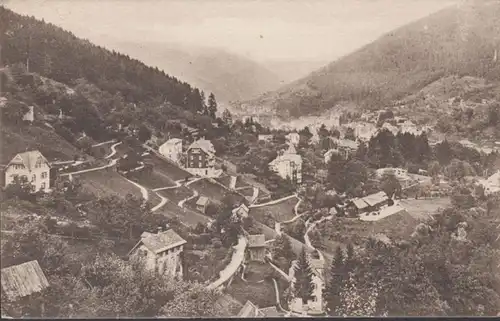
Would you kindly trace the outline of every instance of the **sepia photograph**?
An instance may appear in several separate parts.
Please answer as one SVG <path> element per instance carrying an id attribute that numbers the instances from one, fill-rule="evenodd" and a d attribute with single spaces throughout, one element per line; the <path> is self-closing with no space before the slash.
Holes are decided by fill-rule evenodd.
<path id="1" fill-rule="evenodd" d="M 0 0 L 0 215 L 1 319 L 37 318 L 239 318 L 500 316 L 500 0 Z"/>

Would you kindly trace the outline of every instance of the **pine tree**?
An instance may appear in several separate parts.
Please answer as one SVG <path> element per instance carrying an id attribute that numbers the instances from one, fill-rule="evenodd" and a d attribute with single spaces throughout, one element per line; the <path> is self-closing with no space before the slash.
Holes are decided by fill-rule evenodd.
<path id="1" fill-rule="evenodd" d="M 298 259 L 297 265 L 294 267 L 295 273 L 294 296 L 302 299 L 303 304 L 307 304 L 307 302 L 312 296 L 313 289 L 312 278 L 313 273 L 308 261 L 307 255 L 304 247 L 303 247 Z"/>
<path id="2" fill-rule="evenodd" d="M 201 105 L 202 111 L 204 115 L 208 115 L 209 114 L 206 102 L 206 99 L 204 91 L 201 91 L 200 96 Z"/>
<path id="3" fill-rule="evenodd" d="M 290 241 L 287 236 L 286 236 L 282 234 L 276 238 L 273 244 L 273 250 L 272 248 L 273 256 L 276 259 L 282 258 L 286 259 L 288 265 L 289 265 L 291 261 L 295 259 L 295 255 L 292 248 Z"/>
<path id="4" fill-rule="evenodd" d="M 208 100 L 207 108 L 209 116 L 215 119 L 216 115 L 217 107 L 217 103 L 215 97 L 216 96 L 212 93 L 210 93 Z"/>
<path id="5" fill-rule="evenodd" d="M 228 126 L 231 126 L 232 124 L 232 115 L 228 109 L 225 109 L 222 115 L 222 119 L 224 123 Z"/>
<path id="6" fill-rule="evenodd" d="M 336 248 L 335 256 L 332 261 L 329 280 L 328 280 L 324 294 L 325 301 L 327 302 L 327 311 L 329 315 L 333 315 L 337 308 L 341 303 L 341 295 L 342 289 L 347 279 L 343 252 L 340 246 Z"/>

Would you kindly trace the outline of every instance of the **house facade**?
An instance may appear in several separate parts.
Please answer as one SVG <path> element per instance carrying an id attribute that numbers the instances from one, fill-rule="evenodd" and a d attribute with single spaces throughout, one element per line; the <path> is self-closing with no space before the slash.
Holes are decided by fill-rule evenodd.
<path id="1" fill-rule="evenodd" d="M 182 278 L 183 274 L 183 264 L 182 259 L 183 247 L 187 242 L 174 231 L 170 229 L 163 232 L 160 228 L 157 234 L 145 232 L 141 235 L 141 239 L 129 253 L 130 259 L 140 260 L 145 264 L 145 268 L 156 272 L 161 276 L 167 276 L 171 277 Z"/>
<path id="2" fill-rule="evenodd" d="M 284 179 L 289 179 L 296 184 L 300 184 L 302 181 L 302 158 L 299 154 L 293 153 L 292 149 L 288 151 L 278 157 L 269 163 L 269 168 L 280 176 Z"/>
<path id="3" fill-rule="evenodd" d="M 288 133 L 290 134 L 286 135 L 286 138 L 289 143 L 295 146 L 297 146 L 299 144 L 300 140 L 300 135 L 297 133 Z"/>
<path id="4" fill-rule="evenodd" d="M 177 138 L 173 138 L 171 139 L 170 139 L 159 147 L 159 152 L 160 154 L 176 163 L 179 163 L 181 159 L 182 153 L 182 139 Z"/>
<path id="5" fill-rule="evenodd" d="M 33 188 L 33 192 L 40 191 L 48 191 L 50 188 L 50 165 L 46 158 L 38 151 L 34 150 L 17 154 L 7 165 L 5 169 L 5 187 L 14 181 L 15 177 L 26 178 L 26 180 L 32 184 Z"/>
<path id="6" fill-rule="evenodd" d="M 264 234 L 259 234 L 257 235 L 249 235 L 248 238 L 247 254 L 248 252 L 247 259 L 250 261 L 257 261 L 264 262 L 266 249 L 265 236 Z"/>
<path id="7" fill-rule="evenodd" d="M 359 145 L 357 142 L 346 139 L 334 139 L 333 141 L 335 145 L 336 145 L 340 155 L 346 159 L 350 156 L 349 155 L 356 152 Z"/>
<path id="8" fill-rule="evenodd" d="M 249 209 L 245 204 L 241 204 L 241 205 L 233 209 L 232 212 L 233 216 L 236 216 L 242 218 L 246 218 L 248 217 Z"/>
<path id="9" fill-rule="evenodd" d="M 500 192 L 500 170 L 486 179 L 479 181 L 479 184 L 483 186 L 484 188 L 484 192 L 486 196 L 499 192 Z"/>
<path id="10" fill-rule="evenodd" d="M 186 152 L 186 163 L 185 167 L 187 171 L 194 175 L 205 177 L 215 177 L 220 176 L 221 172 L 215 169 L 215 149 L 213 145 L 209 140 L 203 139 L 199 139 L 190 145 Z"/>
<path id="11" fill-rule="evenodd" d="M 205 213 L 206 209 L 209 204 L 209 200 L 208 197 L 204 196 L 200 196 L 197 201 L 196 204 L 196 209 L 201 212 L 204 213 Z"/>
<path id="12" fill-rule="evenodd" d="M 25 115 L 24 113 L 23 120 L 26 121 L 27 121 L 31 123 L 34 121 L 34 107 L 32 106 L 28 106 L 29 110 Z"/>

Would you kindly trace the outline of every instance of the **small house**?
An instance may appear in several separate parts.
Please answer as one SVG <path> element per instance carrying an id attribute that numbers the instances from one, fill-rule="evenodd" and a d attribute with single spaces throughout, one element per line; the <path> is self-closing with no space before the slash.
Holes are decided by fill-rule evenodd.
<path id="1" fill-rule="evenodd" d="M 205 214 L 206 209 L 208 205 L 210 202 L 208 198 L 209 197 L 204 196 L 200 196 L 197 201 L 196 204 L 196 209 L 201 212 Z"/>
<path id="2" fill-rule="evenodd" d="M 38 191 L 48 191 L 50 184 L 50 169 L 51 167 L 47 159 L 37 150 L 35 150 L 17 154 L 7 165 L 4 172 L 5 174 L 5 186 L 6 186 L 12 183 L 16 177 L 23 178 L 32 184 L 33 192 Z"/>
<path id="3" fill-rule="evenodd" d="M 241 205 L 237 207 L 232 210 L 232 214 L 241 218 L 244 218 L 248 217 L 249 209 L 246 205 L 242 203 Z"/>
<path id="4" fill-rule="evenodd" d="M 182 153 L 182 139 L 177 138 L 174 138 L 170 139 L 159 147 L 159 152 L 160 154 L 176 163 L 180 161 Z"/>
<path id="5" fill-rule="evenodd" d="M 338 149 L 331 149 L 324 153 L 324 160 L 325 164 L 328 164 L 330 161 L 333 155 L 339 155 L 340 153 Z"/>
<path id="6" fill-rule="evenodd" d="M 284 316 L 284 314 L 277 311 L 276 307 L 274 306 L 269 307 L 260 309 L 254 304 L 250 301 L 247 301 L 240 311 L 239 312 L 237 316 L 239 318 L 257 318 L 276 317 L 280 317 Z"/>
<path id="7" fill-rule="evenodd" d="M 182 259 L 183 247 L 187 242 L 173 230 L 169 229 L 164 232 L 160 227 L 157 234 L 146 232 L 142 233 L 140 240 L 129 253 L 130 257 L 135 260 L 141 260 L 145 264 L 145 268 L 156 272 L 162 276 L 168 276 L 182 278 L 183 274 L 183 266 Z"/>
<path id="8" fill-rule="evenodd" d="M 368 206 L 367 210 L 370 211 L 374 211 L 380 209 L 383 205 L 387 205 L 389 199 L 386 193 L 382 191 L 363 197 L 362 199 Z"/>
<path id="9" fill-rule="evenodd" d="M 248 238 L 248 256 L 247 258 L 251 261 L 260 261 L 264 262 L 266 249 L 265 236 L 264 234 L 258 234 L 256 235 L 249 235 Z"/>
<path id="10" fill-rule="evenodd" d="M 14 301 L 20 298 L 26 297 L 33 294 L 41 291 L 49 287 L 48 281 L 39 264 L 36 260 L 31 261 L 1 269 L 1 279 L 2 301 L 6 298 L 11 301 Z"/>
<path id="11" fill-rule="evenodd" d="M 24 113 L 23 120 L 26 121 L 27 121 L 31 123 L 34 121 L 34 107 L 32 106 L 27 107 L 30 109 L 28 111 L 25 115 Z"/>
<path id="12" fill-rule="evenodd" d="M 269 163 L 269 168 L 280 176 L 284 179 L 289 179 L 293 182 L 299 184 L 302 182 L 302 157 L 294 152 L 295 150 L 292 144 L 289 149 L 284 154 L 280 155 L 275 159 Z"/>

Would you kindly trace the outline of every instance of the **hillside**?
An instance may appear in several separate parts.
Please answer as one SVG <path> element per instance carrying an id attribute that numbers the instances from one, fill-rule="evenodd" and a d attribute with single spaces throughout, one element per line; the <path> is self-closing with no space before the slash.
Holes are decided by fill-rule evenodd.
<path id="1" fill-rule="evenodd" d="M 500 81 L 500 60 L 495 55 L 495 50 L 500 51 L 500 3 L 484 1 L 453 6 L 393 31 L 353 53 L 348 55 L 309 75 L 274 92 L 265 94 L 255 100 L 244 103 L 239 107 L 243 109 L 254 108 L 267 113 L 271 110 L 279 110 L 279 114 L 284 117 L 297 117 L 308 114 L 319 114 L 341 102 L 354 102 L 363 107 L 376 109 L 415 92 L 440 78 L 452 75 L 481 77 L 488 81 Z"/>
<path id="2" fill-rule="evenodd" d="M 242 56 L 219 49 L 189 46 L 181 44 L 149 42 L 145 41 L 140 43 L 124 42 L 116 41 L 113 46 L 117 49 L 143 61 L 150 65 L 157 66 L 170 74 L 207 92 L 213 92 L 221 102 L 226 102 L 245 99 L 250 99 L 264 92 L 277 89 L 282 84 L 294 80 L 289 78 L 284 79 L 258 63 Z"/>

